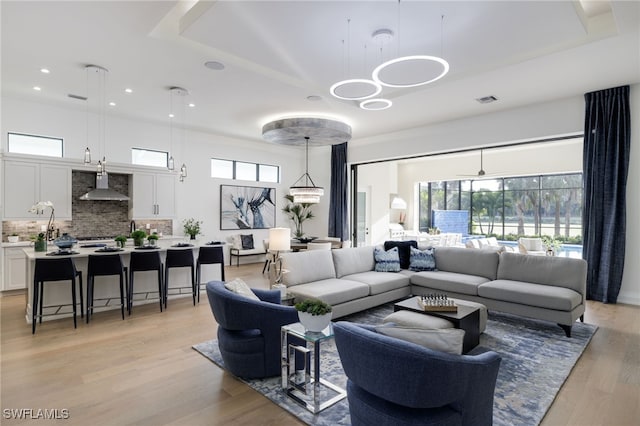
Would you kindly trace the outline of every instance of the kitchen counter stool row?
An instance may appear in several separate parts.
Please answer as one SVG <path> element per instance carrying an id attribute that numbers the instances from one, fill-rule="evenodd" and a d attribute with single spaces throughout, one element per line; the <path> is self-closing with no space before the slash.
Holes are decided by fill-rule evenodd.
<path id="1" fill-rule="evenodd" d="M 167 249 L 165 263 L 161 262 L 160 251 L 131 252 L 129 266 L 124 266 L 121 256 L 117 254 L 89 255 L 87 267 L 87 285 L 86 322 L 89 323 L 94 307 L 95 301 L 104 300 L 108 302 L 110 298 L 94 298 L 95 276 L 118 276 L 121 314 L 123 321 L 125 305 L 130 316 L 135 294 L 145 294 L 145 300 L 149 292 L 134 292 L 135 272 L 150 271 L 158 271 L 158 299 L 161 313 L 167 306 L 169 290 L 182 294 L 182 289 L 190 289 L 194 306 L 199 298 L 201 264 L 220 263 L 222 279 L 224 282 L 224 260 L 221 246 L 200 247 L 197 260 L 195 260 L 192 249 Z M 35 333 L 37 318 L 41 324 L 43 316 L 60 314 L 59 310 L 66 306 L 72 306 L 74 328 L 77 328 L 77 312 L 76 283 L 78 283 L 79 291 L 81 316 L 84 317 L 84 306 L 82 288 L 82 271 L 77 270 L 72 256 L 55 258 L 36 258 L 35 263 L 32 311 L 32 333 Z M 45 282 L 68 281 L 71 285 L 71 304 L 54 305 L 58 308 L 53 314 L 43 314 Z M 190 286 L 169 287 L 169 268 L 190 268 Z"/>

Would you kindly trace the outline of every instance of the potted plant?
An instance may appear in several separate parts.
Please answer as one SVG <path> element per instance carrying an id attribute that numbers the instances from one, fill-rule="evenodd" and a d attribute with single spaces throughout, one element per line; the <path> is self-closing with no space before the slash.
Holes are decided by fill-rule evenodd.
<path id="1" fill-rule="evenodd" d="M 306 299 L 295 304 L 295 307 L 298 312 L 299 319 L 300 321 L 307 331 L 315 332 L 319 332 L 325 329 L 330 323 L 332 315 L 332 306 L 320 300 L 312 299 Z"/>
<path id="2" fill-rule="evenodd" d="M 198 221 L 193 218 L 183 220 L 183 228 L 186 235 L 189 235 L 191 240 L 195 240 L 197 235 L 201 233 L 200 230 L 200 226 L 202 225 L 202 221 Z"/>
<path id="3" fill-rule="evenodd" d="M 13 233 L 8 236 L 8 241 L 11 243 L 15 243 L 19 242 L 19 236 L 17 233 Z"/>
<path id="4" fill-rule="evenodd" d="M 543 245 L 546 247 L 548 256 L 553 256 L 557 254 L 560 250 L 561 246 L 561 241 L 549 236 L 543 236 L 541 237 Z"/>
<path id="5" fill-rule="evenodd" d="M 47 248 L 47 243 L 45 238 L 45 234 L 41 232 L 37 236 L 34 243 L 34 250 L 37 252 L 45 252 Z"/>
<path id="6" fill-rule="evenodd" d="M 146 232 L 142 230 L 136 230 L 131 233 L 131 237 L 134 241 L 134 246 L 139 247 L 139 246 L 143 246 L 144 242 L 144 240 L 147 236 Z"/>
<path id="7" fill-rule="evenodd" d="M 303 226 L 303 222 L 314 217 L 313 213 L 311 209 L 312 204 L 306 203 L 293 203 L 293 196 L 289 195 L 285 195 L 285 199 L 288 200 L 288 204 L 281 210 L 288 216 L 291 221 L 293 221 L 296 228 L 294 234 L 296 238 L 300 238 L 304 236 Z"/>
<path id="8" fill-rule="evenodd" d="M 124 235 L 120 235 L 114 238 L 116 242 L 118 247 L 123 248 L 124 248 L 127 240 L 127 237 Z"/>
<path id="9" fill-rule="evenodd" d="M 156 246 L 157 242 L 157 241 L 159 237 L 157 233 L 151 233 L 147 238 L 148 241 L 150 246 Z"/>

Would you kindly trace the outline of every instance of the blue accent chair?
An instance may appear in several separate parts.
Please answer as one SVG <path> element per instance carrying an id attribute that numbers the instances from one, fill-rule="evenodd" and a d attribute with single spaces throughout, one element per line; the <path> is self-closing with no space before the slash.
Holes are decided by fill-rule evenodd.
<path id="1" fill-rule="evenodd" d="M 280 305 L 280 290 L 273 290 L 251 289 L 262 301 L 256 301 L 237 294 L 226 289 L 223 282 L 217 281 L 212 281 L 206 284 L 206 289 L 210 305 L 215 319 L 218 324 L 218 343 L 225 366 L 230 372 L 239 377 L 246 378 L 260 378 L 281 375 L 281 349 L 280 342 L 282 325 L 298 322 L 298 315 L 294 307 Z"/>
<path id="2" fill-rule="evenodd" d="M 479 426 L 492 424 L 494 391 L 501 358 L 497 353 L 489 351 L 476 355 L 454 355 L 436 351 L 405 341 L 377 333 L 374 327 L 340 321 L 334 324 L 335 341 L 347 379 L 347 394 L 352 425 L 396 426 L 401 425 L 468 425 Z"/>

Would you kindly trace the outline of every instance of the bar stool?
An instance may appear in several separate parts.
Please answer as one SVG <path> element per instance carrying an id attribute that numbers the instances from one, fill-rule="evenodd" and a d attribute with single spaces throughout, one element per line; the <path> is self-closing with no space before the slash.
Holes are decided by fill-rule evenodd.
<path id="1" fill-rule="evenodd" d="M 160 308 L 161 312 L 163 311 L 163 266 L 158 250 L 142 252 L 132 251 L 130 255 L 129 274 L 128 303 L 127 301 L 129 315 L 131 315 L 134 294 L 147 294 L 147 292 L 134 293 L 134 272 L 151 271 L 157 271 L 158 275 L 158 288 Z"/>
<path id="2" fill-rule="evenodd" d="M 198 288 L 197 295 L 198 304 L 200 300 L 200 286 L 204 283 L 201 283 L 201 265 L 206 264 L 220 264 L 221 274 L 221 281 L 225 281 L 224 258 L 223 250 L 222 246 L 203 246 L 199 248 L 199 252 L 196 264 L 196 287 Z"/>
<path id="3" fill-rule="evenodd" d="M 180 292 L 184 288 L 190 288 L 191 290 L 194 305 L 195 307 L 196 295 L 196 287 L 194 275 L 194 258 L 192 249 L 168 249 L 166 253 L 165 268 L 165 276 L 164 299 L 165 308 L 167 308 L 167 304 L 169 285 L 169 268 L 190 267 L 191 275 L 191 287 L 173 287 Z"/>
<path id="4" fill-rule="evenodd" d="M 95 276 L 108 276 L 119 275 L 120 302 L 122 319 L 124 320 L 125 298 L 124 282 L 127 280 L 127 275 L 128 268 L 124 266 L 121 258 L 119 254 L 111 254 L 107 255 L 88 255 L 87 285 L 87 302 L 86 321 L 88 325 L 90 318 L 93 313 L 94 304 L 94 300 L 107 300 L 107 305 L 110 298 L 104 298 L 94 299 L 94 282 Z M 128 280 L 127 287 L 128 289 Z"/>
<path id="5" fill-rule="evenodd" d="M 77 328 L 76 301 L 76 277 L 79 277 L 79 287 L 80 295 L 81 315 L 83 318 L 84 312 L 82 282 L 82 272 L 76 270 L 72 257 L 66 257 L 54 259 L 39 258 L 35 260 L 32 312 L 32 334 L 35 334 L 36 324 L 36 317 L 39 317 L 39 322 L 42 323 L 44 299 L 44 282 L 67 281 L 71 281 L 73 316 L 74 328 Z M 67 304 L 63 305 L 54 305 L 58 307 L 55 313 L 47 315 L 56 315 L 63 306 L 70 306 Z"/>

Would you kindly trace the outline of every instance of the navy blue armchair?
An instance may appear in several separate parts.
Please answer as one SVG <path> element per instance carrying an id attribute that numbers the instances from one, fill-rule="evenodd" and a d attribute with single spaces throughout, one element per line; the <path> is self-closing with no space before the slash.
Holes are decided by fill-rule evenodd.
<path id="1" fill-rule="evenodd" d="M 207 283 L 206 288 L 209 301 L 213 314 L 218 325 L 218 343 L 223 360 L 227 369 L 236 376 L 246 378 L 260 378 L 281 375 L 280 332 L 282 325 L 298 322 L 298 315 L 294 307 L 280 305 L 280 290 L 271 290 L 251 289 L 262 301 L 256 301 L 237 294 L 226 289 L 223 282 L 217 281 Z"/>
<path id="2" fill-rule="evenodd" d="M 352 425 L 440 425 L 468 425 L 479 426 L 492 424 L 494 391 L 501 357 L 491 350 L 478 355 L 455 355 L 434 351 L 415 344 L 377 333 L 372 326 L 337 321 L 334 326 L 336 344 L 343 367 L 347 377 L 347 392 Z"/>

